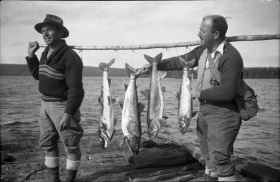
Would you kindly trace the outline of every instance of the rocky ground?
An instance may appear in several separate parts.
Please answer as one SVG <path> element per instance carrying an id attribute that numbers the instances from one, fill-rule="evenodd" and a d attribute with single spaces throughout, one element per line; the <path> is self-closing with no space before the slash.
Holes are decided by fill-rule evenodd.
<path id="1" fill-rule="evenodd" d="M 96 181 L 158 181 L 165 180 L 181 181 L 194 180 L 201 181 L 202 171 L 203 166 L 193 159 L 191 162 L 172 166 L 152 167 L 136 169 L 124 159 L 124 154 L 128 152 L 128 147 L 124 144 L 120 146 L 119 145 L 123 138 L 121 131 L 118 131 L 116 136 L 110 145 L 105 149 L 101 149 L 99 145 L 98 139 L 96 134 L 85 134 L 81 141 L 82 157 L 82 164 L 78 173 L 77 178 L 77 182 Z M 43 169 L 44 165 L 44 153 L 38 144 L 38 140 L 39 132 L 25 132 L 28 130 L 12 129 L 10 131 L 1 134 L 1 182 L 20 181 L 40 182 L 48 179 L 47 171 Z M 62 143 L 59 143 L 60 153 L 60 172 L 61 180 L 65 180 L 66 176 L 66 157 Z M 162 143 L 167 142 L 158 140 L 157 143 Z M 8 136 L 8 133 L 13 133 L 13 135 Z"/>

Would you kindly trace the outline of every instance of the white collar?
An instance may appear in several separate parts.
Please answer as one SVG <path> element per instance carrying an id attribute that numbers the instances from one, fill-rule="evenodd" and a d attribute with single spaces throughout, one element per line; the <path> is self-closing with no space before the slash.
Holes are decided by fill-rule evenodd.
<path id="1" fill-rule="evenodd" d="M 226 40 L 223 40 L 219 45 L 216 50 L 217 51 L 215 51 L 211 53 L 211 57 L 214 58 L 216 53 L 217 52 L 221 53 L 222 56 L 224 52 L 224 47 Z"/>

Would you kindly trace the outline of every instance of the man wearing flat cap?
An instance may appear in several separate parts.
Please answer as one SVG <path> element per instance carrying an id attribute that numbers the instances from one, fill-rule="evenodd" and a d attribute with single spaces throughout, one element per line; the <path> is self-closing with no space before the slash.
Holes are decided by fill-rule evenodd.
<path id="1" fill-rule="evenodd" d="M 47 166 L 49 174 L 49 180 L 53 182 L 60 182 L 59 173 L 59 153 L 58 142 L 60 138 L 64 146 L 67 157 L 66 167 L 67 171 L 67 182 L 71 182 L 75 181 L 77 172 L 80 165 L 81 153 L 79 144 L 84 132 L 80 124 L 80 108 L 84 95 L 82 76 L 83 64 L 79 55 L 68 46 L 63 38 L 67 38 L 69 36 L 69 32 L 63 24 L 63 20 L 58 16 L 47 14 L 43 22 L 35 25 L 35 30 L 41 34 L 47 46 L 43 52 L 39 61 L 35 53 L 39 49 L 39 45 L 37 41 L 29 43 L 28 51 L 28 55 L 26 58 L 29 69 L 34 78 L 39 81 L 39 90 L 42 95 L 42 102 L 39 116 L 40 134 L 39 145 L 45 152 L 45 165 Z"/>

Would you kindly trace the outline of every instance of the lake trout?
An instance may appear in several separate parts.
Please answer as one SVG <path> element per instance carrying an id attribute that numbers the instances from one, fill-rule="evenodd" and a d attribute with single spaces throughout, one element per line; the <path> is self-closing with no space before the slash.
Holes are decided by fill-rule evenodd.
<path id="1" fill-rule="evenodd" d="M 151 56 L 144 55 L 145 59 L 152 65 L 151 77 L 150 82 L 150 88 L 147 92 L 146 94 L 142 92 L 141 92 L 143 96 L 145 96 L 148 100 L 147 118 L 148 134 L 149 138 L 153 138 L 157 135 L 161 128 L 162 124 L 167 122 L 166 121 L 167 117 L 163 116 L 164 108 L 164 98 L 163 94 L 164 90 L 161 85 L 160 80 L 166 76 L 167 72 L 159 71 L 157 69 L 157 64 L 161 61 L 162 57 L 162 53 L 159 53 L 155 58 L 149 57 Z"/>
<path id="2" fill-rule="evenodd" d="M 115 101 L 111 96 L 110 89 L 111 80 L 108 76 L 108 70 L 115 61 L 115 59 L 113 59 L 108 63 L 104 63 L 104 62 L 99 64 L 100 69 L 103 71 L 103 77 L 101 90 L 101 94 L 98 100 L 101 106 L 100 107 L 100 114 L 101 114 L 99 127 L 98 130 L 98 135 L 100 143 L 100 145 L 103 149 L 107 147 L 109 142 L 112 140 L 116 132 L 114 128 L 118 119 L 114 118 L 114 114 L 113 105 Z"/>
<path id="3" fill-rule="evenodd" d="M 129 85 L 125 84 L 124 83 L 125 91 L 126 89 L 124 101 L 119 103 L 122 109 L 122 122 L 121 120 L 122 131 L 124 135 L 124 140 L 127 144 L 131 152 L 135 153 L 133 154 L 138 154 L 140 148 L 141 134 L 141 126 L 140 115 L 143 110 L 145 106 L 141 103 L 138 103 L 138 97 L 137 93 L 136 80 L 140 75 L 144 73 L 142 70 L 138 70 L 138 71 L 126 63 L 125 66 L 128 75 L 130 79 Z"/>
<path id="4" fill-rule="evenodd" d="M 188 76 L 190 67 L 194 65 L 195 60 L 189 61 L 191 62 L 186 62 L 180 57 L 179 56 L 179 61 L 183 68 L 183 72 L 180 90 L 180 92 L 175 92 L 175 94 L 178 100 L 179 100 L 178 113 L 178 121 L 180 132 L 183 134 L 185 134 L 190 125 L 190 122 L 193 115 L 192 97 L 190 92 L 191 90 L 191 82 Z"/>

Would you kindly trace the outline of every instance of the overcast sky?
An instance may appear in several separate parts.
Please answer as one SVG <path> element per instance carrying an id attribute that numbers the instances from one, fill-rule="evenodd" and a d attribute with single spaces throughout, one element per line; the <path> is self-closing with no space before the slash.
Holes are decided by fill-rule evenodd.
<path id="1" fill-rule="evenodd" d="M 64 21 L 64 25 L 68 28 L 70 35 L 66 40 L 68 45 L 85 46 L 143 45 L 144 44 L 171 43 L 193 41 L 200 40 L 197 36 L 201 22 L 203 16 L 210 14 L 219 14 L 229 18 L 227 19 L 229 27 L 227 35 L 228 36 L 270 34 L 280 34 L 279 15 L 280 4 L 278 0 L 251 0 L 243 1 L 240 0 L 236 1 L 149 1 L 138 1 L 134 2 L 124 1 L 116 1 L 112 2 L 104 1 L 99 2 L 95 1 L 51 1 L 1 1 L 1 64 L 26 64 L 25 58 L 29 41 L 38 41 L 41 45 L 45 44 L 41 35 L 35 31 L 34 25 L 44 20 L 46 14 L 53 14 L 61 17 Z M 89 51 L 77 52 L 83 58 L 84 66 L 97 66 L 101 62 L 109 62 L 112 58 L 116 58 L 116 62 L 112 67 L 124 68 L 124 64 L 127 63 L 135 67 L 140 67 L 144 64 L 148 63 L 142 55 L 146 54 L 153 57 L 162 52 L 164 58 L 181 55 L 186 52 L 186 48 L 173 48 L 171 49 L 160 49 L 125 51 Z M 269 67 L 267 66 L 279 67 L 279 40 L 270 40 L 266 41 L 234 42 L 232 44 L 238 49 L 243 58 L 245 67 Z M 37 52 L 38 57 L 41 57 L 42 47 Z"/>

